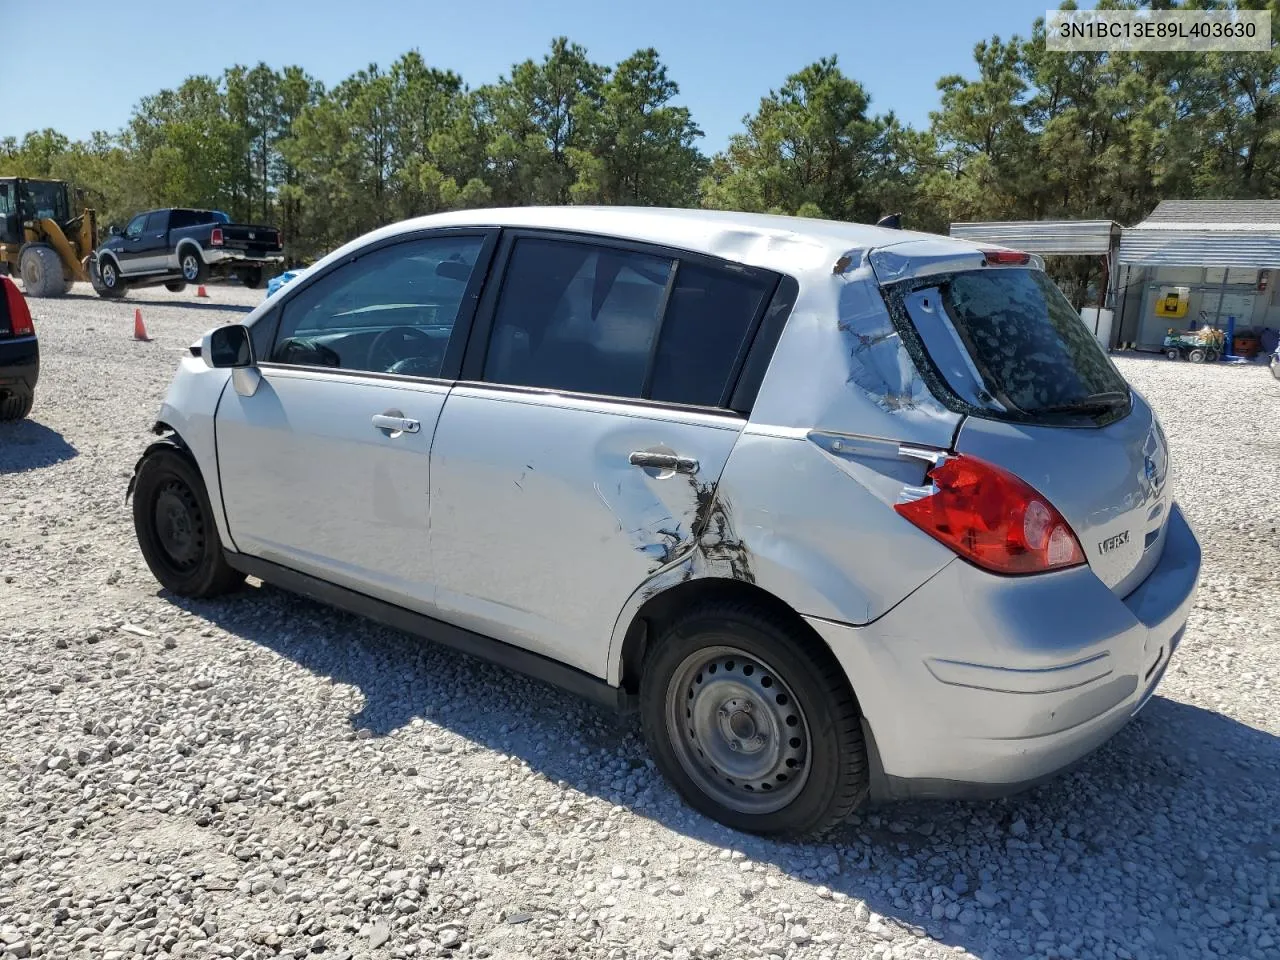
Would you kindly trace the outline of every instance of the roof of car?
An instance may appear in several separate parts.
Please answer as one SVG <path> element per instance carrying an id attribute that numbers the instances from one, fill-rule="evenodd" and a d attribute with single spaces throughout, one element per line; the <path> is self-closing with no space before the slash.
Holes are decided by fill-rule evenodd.
<path id="1" fill-rule="evenodd" d="M 849 222 L 725 211 L 636 207 L 570 206 L 525 207 L 464 210 L 426 216 L 388 226 L 374 234 L 386 236 L 434 227 L 455 226 L 491 226 L 532 228 L 585 233 L 653 243 L 754 265 L 785 269 L 801 261 L 830 270 L 835 261 L 847 253 L 922 239 L 946 240 L 935 235 Z M 951 241 L 958 247 L 972 248 L 966 241 Z"/>

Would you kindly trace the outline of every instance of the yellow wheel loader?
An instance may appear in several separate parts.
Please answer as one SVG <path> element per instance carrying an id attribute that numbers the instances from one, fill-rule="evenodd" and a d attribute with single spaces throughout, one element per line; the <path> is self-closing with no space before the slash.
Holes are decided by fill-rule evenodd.
<path id="1" fill-rule="evenodd" d="M 69 292 L 74 281 L 95 282 L 93 257 L 97 242 L 96 212 L 88 208 L 77 216 L 72 216 L 68 184 L 63 181 L 5 177 L 0 179 L 0 270 L 21 279 L 28 297 L 57 297 Z"/>

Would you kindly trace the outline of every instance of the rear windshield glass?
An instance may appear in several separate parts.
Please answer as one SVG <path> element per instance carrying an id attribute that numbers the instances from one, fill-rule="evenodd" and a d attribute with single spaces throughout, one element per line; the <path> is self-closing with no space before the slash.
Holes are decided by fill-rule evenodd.
<path id="1" fill-rule="evenodd" d="M 1052 281 L 1042 271 L 996 268 L 931 277 L 886 292 L 895 315 L 908 317 L 921 348 L 944 383 L 943 398 L 975 411 L 1021 420 L 1083 416 L 1091 418 L 1127 412 L 1130 403 L 1127 385 L 1093 335 Z"/>

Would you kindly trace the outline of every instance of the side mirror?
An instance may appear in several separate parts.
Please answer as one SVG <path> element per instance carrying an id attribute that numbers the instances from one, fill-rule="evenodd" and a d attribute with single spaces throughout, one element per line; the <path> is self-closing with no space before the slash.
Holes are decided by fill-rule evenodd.
<path id="1" fill-rule="evenodd" d="M 121 236 L 122 232 L 121 228 L 117 225 L 114 224 L 109 226 L 109 235 L 113 237 Z"/>
<path id="2" fill-rule="evenodd" d="M 239 324 L 233 324 L 213 329 L 203 336 L 201 350 L 201 356 L 207 366 L 213 368 L 238 368 L 253 367 L 254 361 L 251 341 L 248 328 Z"/>

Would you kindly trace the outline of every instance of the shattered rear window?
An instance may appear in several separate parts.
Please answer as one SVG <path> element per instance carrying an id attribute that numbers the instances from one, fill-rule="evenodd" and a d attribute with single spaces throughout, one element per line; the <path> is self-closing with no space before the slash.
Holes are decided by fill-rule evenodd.
<path id="1" fill-rule="evenodd" d="M 1003 418 L 1024 421 L 1099 412 L 1088 405 L 1110 397 L 1114 402 L 1108 412 L 1122 415 L 1128 411 L 1128 386 L 1100 345 L 1053 282 L 1041 271 L 1002 268 L 966 271 L 899 284 L 885 292 L 897 321 L 907 320 L 918 340 L 916 344 L 942 379 L 950 399 L 965 407 Z"/>

